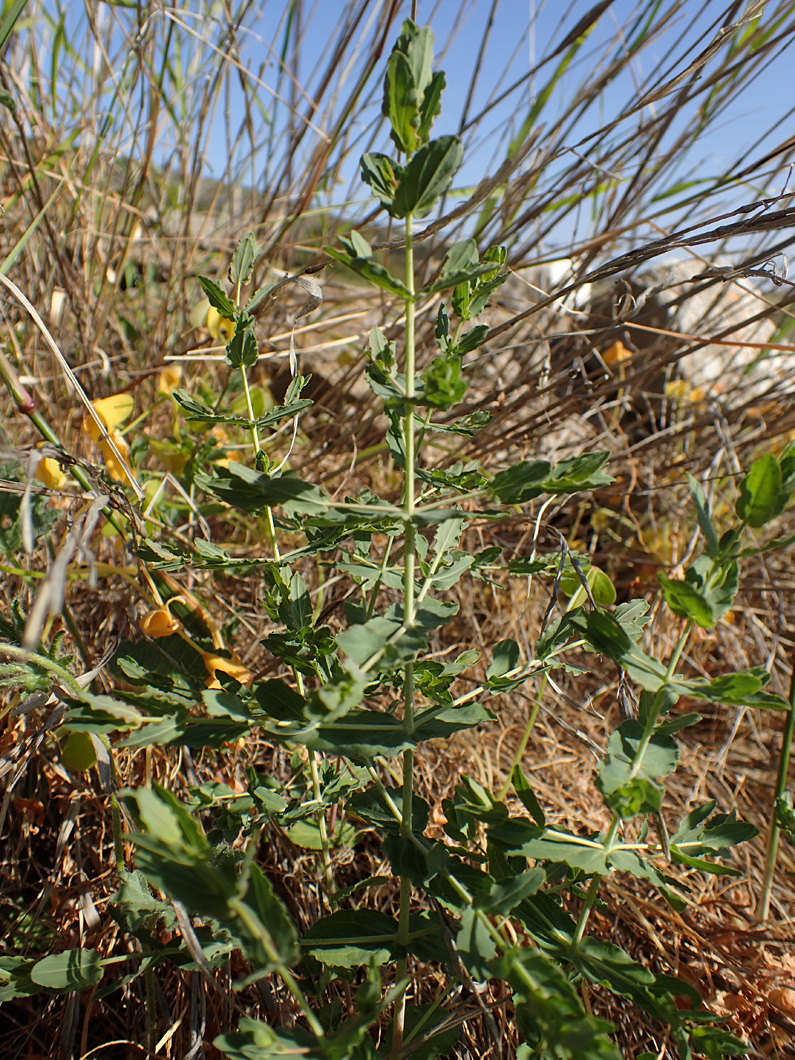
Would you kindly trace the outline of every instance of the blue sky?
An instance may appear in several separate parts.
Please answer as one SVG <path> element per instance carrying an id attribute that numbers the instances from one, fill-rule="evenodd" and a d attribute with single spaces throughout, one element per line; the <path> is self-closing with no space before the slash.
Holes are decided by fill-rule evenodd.
<path id="1" fill-rule="evenodd" d="M 343 21 L 356 8 L 364 12 L 313 123 L 327 130 L 361 67 L 374 24 L 387 5 L 380 0 L 300 0 L 301 38 L 297 80 L 292 85 L 278 61 L 281 50 L 291 53 L 297 22 L 287 34 L 288 0 L 236 0 L 245 10 L 240 31 L 230 46 L 219 0 L 189 0 L 181 6 L 145 6 L 147 32 L 175 33 L 182 42 L 183 67 L 174 76 L 175 91 L 169 100 L 176 123 L 169 125 L 168 108 L 162 107 L 154 161 L 165 162 L 173 145 L 194 135 L 192 123 L 186 117 L 222 68 L 199 159 L 203 173 L 220 177 L 235 154 L 235 135 L 243 132 L 240 156 L 250 155 L 245 105 L 257 124 L 255 161 L 241 166 L 236 180 L 266 190 L 280 166 L 279 144 L 286 143 L 288 105 L 274 102 L 278 96 L 304 110 L 315 93 Z M 523 84 L 465 132 L 466 158 L 456 183 L 463 190 L 495 170 L 562 57 L 552 58 L 532 81 L 525 77 L 533 66 L 552 53 L 594 3 L 588 0 L 418 0 L 418 20 L 435 28 L 438 66 L 446 72 L 448 86 L 434 134 L 458 132 L 464 111 L 474 120 L 502 91 L 524 78 Z M 630 67 L 609 83 L 596 102 L 567 132 L 562 146 L 580 151 L 590 162 L 595 147 L 586 138 L 659 77 L 673 77 L 713 39 L 730 5 L 726 0 L 613 0 L 556 84 L 536 122 L 550 129 L 585 78 L 596 76 L 627 43 L 626 36 L 641 12 L 671 15 L 662 34 L 633 57 Z M 780 141 L 795 124 L 788 112 L 795 93 L 795 45 L 791 42 L 748 83 L 728 110 L 688 150 L 689 177 L 706 177 L 723 171 L 767 129 Z M 69 0 L 59 5 L 67 27 L 65 38 L 79 49 L 85 40 L 84 67 L 71 81 L 73 94 L 99 59 L 85 10 L 88 3 L 93 24 L 108 34 L 115 78 L 107 77 L 108 108 L 119 122 L 119 97 L 109 100 L 114 88 L 124 99 L 121 71 L 132 55 L 125 27 L 137 18 L 134 10 L 93 0 Z M 342 179 L 325 193 L 325 204 L 341 209 L 347 200 L 367 198 L 357 176 L 357 160 L 363 149 L 390 149 L 384 128 L 376 132 L 381 92 L 381 70 L 402 21 L 411 11 L 409 0 L 402 0 L 390 27 L 379 69 L 368 85 L 370 108 L 357 108 L 357 119 L 348 125 Z M 736 192 L 747 201 L 782 189 L 790 158 L 783 158 L 766 188 L 750 187 Z M 39 18 L 33 28 L 41 40 L 41 69 L 49 70 L 55 37 L 53 26 Z M 141 140 L 134 100 L 127 110 L 130 135 L 119 134 L 118 150 L 133 153 Z M 306 164 L 322 139 L 310 128 L 295 159 L 296 168 Z M 62 48 L 54 64 L 68 85 L 70 55 Z M 624 133 L 644 117 L 651 116 L 664 100 L 625 120 Z M 781 1 L 766 4 L 764 23 L 792 5 Z M 471 76 L 485 38 L 479 76 L 467 109 Z M 57 13 L 60 0 L 41 0 L 47 12 Z M 555 164 L 564 166 L 570 158 L 562 151 Z M 617 175 L 621 178 L 631 166 L 626 158 Z M 669 49 L 681 59 L 672 67 Z M 554 166 L 545 179 L 555 181 Z"/>
<path id="2" fill-rule="evenodd" d="M 445 71 L 448 83 L 442 113 L 433 133 L 456 132 L 463 114 L 472 72 L 490 15 L 494 11 L 491 33 L 482 57 L 481 71 L 467 112 L 471 120 L 496 96 L 529 71 L 533 64 L 549 54 L 592 6 L 592 0 L 574 0 L 566 5 L 542 0 L 503 0 L 493 5 L 491 0 L 419 0 L 418 21 L 430 23 L 437 35 L 437 66 Z M 739 98 L 689 151 L 692 170 L 705 175 L 725 169 L 771 125 L 782 130 L 795 87 L 795 46 L 790 44 L 744 88 Z M 633 58 L 631 69 L 618 77 L 604 92 L 597 112 L 594 108 L 571 133 L 571 146 L 637 95 L 639 84 L 659 73 L 675 74 L 685 68 L 683 63 L 671 70 L 668 52 L 685 33 L 677 54 L 695 57 L 713 37 L 729 5 L 711 0 L 697 6 L 689 0 L 683 4 L 666 3 L 674 12 L 663 34 Z M 553 60 L 534 80 L 490 111 L 468 146 L 467 158 L 458 183 L 471 186 L 504 157 L 511 135 L 515 135 L 530 103 L 527 93 L 541 91 L 558 60 Z M 558 115 L 584 75 L 604 65 L 616 45 L 616 38 L 650 3 L 615 0 L 593 29 L 571 66 L 560 79 L 539 121 L 549 124 Z M 304 5 L 301 80 L 308 94 L 312 93 L 316 71 L 322 67 L 335 28 L 335 10 L 341 15 L 348 7 L 339 0 L 320 0 Z M 268 41 L 279 40 L 274 13 L 283 4 L 264 5 L 260 17 L 251 20 L 249 63 Z M 403 3 L 389 33 L 387 51 L 411 6 Z M 366 122 L 360 126 L 363 146 L 368 146 Z M 373 82 L 373 98 L 380 97 L 380 78 Z M 219 139 L 210 155 L 223 158 Z M 766 18 L 774 16 L 776 5 L 768 4 Z M 352 159 L 347 175 L 353 178 L 356 168 Z M 696 8 L 698 12 L 695 27 L 690 26 Z"/>

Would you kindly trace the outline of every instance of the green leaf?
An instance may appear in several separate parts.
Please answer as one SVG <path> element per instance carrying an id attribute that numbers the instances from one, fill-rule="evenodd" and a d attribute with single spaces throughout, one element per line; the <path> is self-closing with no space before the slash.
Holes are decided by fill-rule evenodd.
<path id="1" fill-rule="evenodd" d="M 570 626 L 582 633 L 595 652 L 605 655 L 619 663 L 631 679 L 649 691 L 656 692 L 666 680 L 667 672 L 662 664 L 641 651 L 630 637 L 622 622 L 632 631 L 633 636 L 642 631 L 636 620 L 638 608 L 633 607 L 637 602 L 632 602 L 632 608 L 628 610 L 623 604 L 612 614 L 602 611 L 586 611 L 581 608 L 567 614 L 566 619 Z M 649 607 L 645 602 L 641 602 L 643 608 Z"/>
<path id="2" fill-rule="evenodd" d="M 240 242 L 234 252 L 229 271 L 229 279 L 231 283 L 245 285 L 249 282 L 253 269 L 253 264 L 261 249 L 252 234 L 248 234 Z"/>
<path id="3" fill-rule="evenodd" d="M 795 811 L 793 811 L 793 800 L 791 792 L 786 791 L 781 797 L 776 799 L 775 808 L 775 819 L 778 825 L 787 836 L 791 842 L 795 842 Z"/>
<path id="4" fill-rule="evenodd" d="M 177 402 L 186 411 L 188 420 L 193 421 L 212 423 L 231 424 L 248 431 L 254 426 L 259 430 L 276 425 L 283 420 L 288 420 L 313 404 L 311 399 L 299 399 L 283 405 L 278 405 L 271 409 L 264 415 L 253 420 L 238 416 L 217 412 L 193 398 L 185 391 L 180 389 L 174 392 L 173 396 Z"/>
<path id="5" fill-rule="evenodd" d="M 4 5 L 4 16 L 0 28 L 0 53 L 2 53 L 18 19 L 21 15 L 27 3 L 27 0 L 14 0 L 9 4 Z"/>
<path id="6" fill-rule="evenodd" d="M 568 615 L 569 622 L 584 633 L 595 651 L 618 661 L 626 657 L 635 645 L 616 617 L 602 610 L 588 611 L 579 610 Z"/>
<path id="7" fill-rule="evenodd" d="M 195 476 L 196 485 L 234 506 L 247 511 L 256 511 L 280 506 L 288 515 L 314 515 L 326 512 L 331 502 L 319 487 L 289 475 L 273 477 L 232 461 L 227 468 L 216 467 L 214 477 L 200 473 Z"/>
<path id="8" fill-rule="evenodd" d="M 148 929 L 153 923 L 163 920 L 169 929 L 176 924 L 176 917 L 172 905 L 157 898 L 152 894 L 144 875 L 138 871 L 131 872 L 123 871 L 119 873 L 120 885 L 118 891 L 111 896 L 111 908 L 114 917 L 133 933 Z"/>
<path id="9" fill-rule="evenodd" d="M 128 834 L 126 838 L 135 844 L 137 866 L 152 884 L 165 892 L 171 898 L 182 902 L 190 912 L 216 917 L 229 916 L 229 902 L 239 892 L 235 858 L 226 851 L 216 855 L 198 823 L 170 792 L 155 784 L 151 788 L 123 789 L 119 795 L 138 826 L 140 832 Z"/>
<path id="10" fill-rule="evenodd" d="M 585 575 L 585 580 L 594 601 L 601 606 L 610 606 L 615 602 L 617 594 L 615 587 L 607 574 L 596 566 L 590 566 Z M 576 570 L 572 569 L 564 571 L 559 584 L 561 591 L 572 598 L 571 607 L 583 602 L 586 598 L 582 583 Z"/>
<path id="11" fill-rule="evenodd" d="M 34 964 L 29 970 L 30 979 L 39 986 L 53 992 L 75 992 L 85 990 L 99 983 L 103 975 L 102 963 L 98 951 L 91 949 L 73 949 L 45 957 Z"/>
<path id="12" fill-rule="evenodd" d="M 455 244 L 446 252 L 438 278 L 421 290 L 421 294 L 428 295 L 452 288 L 486 274 L 494 273 L 494 265 L 489 262 L 480 263 L 478 258 L 477 245 L 473 239 L 466 239 Z"/>
<path id="13" fill-rule="evenodd" d="M 488 929 L 488 922 L 483 912 L 472 907 L 467 907 L 462 912 L 459 931 L 456 937 L 456 949 L 468 971 L 476 981 L 484 981 L 492 977 L 491 962 L 497 955 L 496 945 Z"/>
<path id="14" fill-rule="evenodd" d="M 438 110 L 438 100 L 442 86 L 432 75 L 433 52 L 433 31 L 428 27 L 419 27 L 408 18 L 403 24 L 402 31 L 389 57 L 385 78 L 382 114 L 390 120 L 392 140 L 398 148 L 410 157 L 427 138 L 434 115 Z"/>
<path id="15" fill-rule="evenodd" d="M 413 156 L 401 175 L 395 195 L 393 208 L 396 217 L 404 217 L 409 213 L 420 219 L 428 215 L 439 198 L 449 187 L 463 160 L 463 149 L 459 138 L 454 136 L 444 136 L 425 145 Z"/>
<path id="16" fill-rule="evenodd" d="M 608 742 L 607 755 L 600 767 L 597 783 L 611 809 L 625 819 L 640 813 L 656 812 L 660 809 L 662 789 L 655 781 L 673 773 L 679 761 L 678 743 L 669 736 L 654 732 L 646 741 L 643 727 L 638 721 L 628 720 L 612 733 Z"/>
<path id="17" fill-rule="evenodd" d="M 642 634 L 644 628 L 650 621 L 648 600 L 638 599 L 619 604 L 614 610 L 613 616 L 627 635 L 634 641 L 638 640 Z"/>
<path id="18" fill-rule="evenodd" d="M 226 348 L 225 363 L 233 368 L 249 367 L 254 366 L 257 362 L 259 354 L 258 344 L 253 329 L 253 320 L 243 314 L 239 314 L 236 321 L 235 333 Z"/>
<path id="19" fill-rule="evenodd" d="M 666 602 L 673 612 L 681 617 L 690 617 L 703 628 L 711 628 L 730 610 L 739 587 L 739 569 L 736 561 L 718 562 L 703 554 L 686 570 L 684 580 L 672 579 L 663 574 L 658 575 Z"/>
<path id="20" fill-rule="evenodd" d="M 446 79 L 443 72 L 439 71 L 433 74 L 429 83 L 425 89 L 422 101 L 420 115 L 420 122 L 418 130 L 418 138 L 421 144 L 427 142 L 434 119 L 441 112 L 441 95 L 446 85 Z"/>
<path id="21" fill-rule="evenodd" d="M 482 272 L 470 279 L 456 285 L 452 300 L 452 307 L 462 320 L 469 320 L 479 315 L 485 307 L 491 295 L 509 276 L 509 272 L 501 273 L 506 259 L 506 251 L 504 247 L 492 246 L 486 251 L 481 260 Z"/>
<path id="22" fill-rule="evenodd" d="M 479 895 L 475 905 L 485 913 L 492 916 L 506 916 L 513 911 L 520 902 L 528 896 L 536 893 L 546 880 L 546 873 L 540 866 L 525 870 L 508 879 L 492 883 L 490 890 L 487 894 Z"/>
<path id="23" fill-rule="evenodd" d="M 494 720 L 495 715 L 481 704 L 471 703 L 461 706 L 451 706 L 445 709 L 434 707 L 421 711 L 416 715 L 413 736 L 416 742 L 434 739 L 448 739 L 457 732 Z"/>
<path id="24" fill-rule="evenodd" d="M 721 676 L 710 681 L 692 680 L 683 685 L 683 691 L 691 696 L 713 702 L 721 702 L 729 705 L 765 707 L 771 709 L 787 709 L 787 702 L 782 697 L 760 691 L 770 680 L 771 674 L 762 667 L 754 667 L 747 670 Z"/>
<path id="25" fill-rule="evenodd" d="M 256 307 L 264 300 L 277 285 L 276 283 L 268 283 L 256 291 L 246 303 L 244 309 L 246 313 L 251 314 Z"/>
<path id="26" fill-rule="evenodd" d="M 412 736 L 407 733 L 401 721 L 391 715 L 379 712 L 354 709 L 337 721 L 327 725 L 319 725 L 302 740 L 307 746 L 315 751 L 337 755 L 370 758 L 380 755 L 393 757 L 414 746 L 415 742 Z"/>
<path id="27" fill-rule="evenodd" d="M 300 1026 L 275 1029 L 262 1022 L 241 1016 L 237 1031 L 222 1034 L 215 1037 L 213 1046 L 232 1060 L 281 1060 L 286 1056 L 300 1056 L 306 1060 L 322 1060 L 328 1055 L 313 1033 Z"/>
<path id="28" fill-rule="evenodd" d="M 497 500 L 507 504 L 519 504 L 539 496 L 544 490 L 544 483 L 551 472 L 551 465 L 546 460 L 534 460 L 532 461 L 523 461 L 498 473 L 492 480 L 490 491 L 492 496 Z"/>
<path id="29" fill-rule="evenodd" d="M 560 829 L 546 827 L 541 834 L 524 840 L 519 835 L 518 842 L 506 842 L 505 853 L 519 855 L 543 862 L 564 863 L 585 873 L 607 874 L 608 868 L 605 849 L 600 839 L 588 839 Z M 508 832 L 498 828 L 494 830 L 493 838 L 501 842 L 508 838 Z"/>
<path id="30" fill-rule="evenodd" d="M 593 489 L 613 482 L 615 478 L 602 470 L 609 460 L 611 455 L 609 451 L 600 451 L 567 459 L 554 466 L 545 483 L 544 491 L 550 493 L 570 493 Z"/>
<path id="31" fill-rule="evenodd" d="M 145 723 L 145 716 L 135 707 L 125 705 L 105 695 L 97 695 L 84 691 L 84 700 L 71 707 L 63 721 L 62 726 L 64 730 L 74 732 L 104 734 L 127 731 L 140 728 Z"/>
<path id="32" fill-rule="evenodd" d="M 509 638 L 498 642 L 494 646 L 492 657 L 492 661 L 487 670 L 487 677 L 500 676 L 515 669 L 519 663 L 520 655 L 520 648 L 516 641 Z"/>
<path id="33" fill-rule="evenodd" d="M 0 960 L 0 1003 L 13 1000 L 18 997 L 34 995 L 40 993 L 42 988 L 30 979 L 30 972 L 36 962 L 16 955 L 1 955 Z"/>
<path id="34" fill-rule="evenodd" d="M 697 511 L 698 523 L 705 540 L 708 557 L 717 560 L 720 555 L 720 550 L 717 535 L 713 526 L 702 486 L 688 471 L 686 477 Z"/>
<path id="35" fill-rule="evenodd" d="M 302 950 L 329 965 L 342 968 L 355 968 L 368 963 L 372 959 L 382 964 L 394 959 L 397 942 L 397 921 L 381 911 L 358 908 L 349 910 L 340 910 L 320 919 L 310 927 L 301 940 Z"/>
<path id="36" fill-rule="evenodd" d="M 435 358 L 423 374 L 424 390 L 421 402 L 438 408 L 449 408 L 461 401 L 468 389 L 468 384 L 462 376 L 462 365 L 460 356 L 454 355 Z"/>
<path id="37" fill-rule="evenodd" d="M 199 282 L 210 303 L 219 313 L 223 317 L 234 322 L 237 310 L 235 306 L 218 283 L 204 276 L 199 276 Z"/>
<path id="38" fill-rule="evenodd" d="M 353 271 L 375 285 L 409 301 L 412 296 L 405 284 L 393 275 L 382 265 L 373 259 L 371 247 L 357 232 L 353 231 L 348 238 L 341 236 L 340 241 L 344 247 L 342 251 L 326 245 L 323 250 L 332 258 L 346 265 Z"/>
<path id="39" fill-rule="evenodd" d="M 715 856 L 727 858 L 731 847 L 754 838 L 758 833 L 756 827 L 736 819 L 735 813 L 711 815 L 716 803 L 712 800 L 692 811 L 683 820 L 670 842 L 672 860 L 715 874 L 737 875 L 737 870 L 717 864 L 710 859 Z"/>
<path id="40" fill-rule="evenodd" d="M 360 161 L 360 170 L 362 179 L 370 188 L 386 209 L 394 216 L 394 199 L 398 184 L 403 172 L 403 167 L 384 154 L 373 152 L 364 154 Z"/>
<path id="41" fill-rule="evenodd" d="M 255 915 L 267 937 L 269 945 L 263 945 L 263 939 L 257 931 L 245 928 L 240 923 L 236 923 L 236 930 L 248 939 L 247 956 L 255 959 L 258 973 L 270 972 L 280 966 L 289 967 L 297 963 L 300 956 L 296 926 L 283 904 L 274 894 L 269 881 L 257 864 L 253 864 L 249 870 L 245 893 L 242 900 Z"/>
<path id="42" fill-rule="evenodd" d="M 487 325 L 478 325 L 467 332 L 459 338 L 454 347 L 455 352 L 462 355 L 472 352 L 480 347 L 487 337 L 489 329 Z"/>
<path id="43" fill-rule="evenodd" d="M 631 997 L 642 1003 L 646 998 L 646 991 L 655 981 L 654 974 L 632 958 L 621 948 L 613 944 L 590 937 L 585 937 L 578 943 L 571 956 L 573 965 L 584 975 L 593 982 L 603 986 L 620 995 Z"/>
<path id="44" fill-rule="evenodd" d="M 534 1060 L 541 1057 L 561 1060 L 620 1060 L 619 1051 L 608 1037 L 613 1025 L 584 1012 L 578 995 L 559 963 L 533 947 L 517 945 L 492 962 L 491 974 L 507 980 L 512 990 L 518 1028 L 528 1041 L 517 1050 L 517 1060 Z"/>
<path id="45" fill-rule="evenodd" d="M 782 511 L 787 499 L 781 496 L 782 475 L 779 463 L 772 454 L 765 454 L 756 460 L 741 484 L 741 492 L 736 505 L 737 515 L 752 528 L 760 528 Z"/>
<path id="46" fill-rule="evenodd" d="M 511 776 L 513 787 L 519 799 L 538 825 L 543 828 L 546 823 L 544 812 L 533 790 L 518 764 L 514 769 Z"/>

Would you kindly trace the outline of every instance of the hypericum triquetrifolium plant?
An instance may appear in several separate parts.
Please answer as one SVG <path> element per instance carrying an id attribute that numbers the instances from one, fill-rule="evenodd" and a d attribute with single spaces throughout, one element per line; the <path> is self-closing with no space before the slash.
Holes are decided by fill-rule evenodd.
<path id="1" fill-rule="evenodd" d="M 291 432 L 271 433 L 301 416 L 311 402 L 301 396 L 306 380 L 297 372 L 281 404 L 257 409 L 247 373 L 259 357 L 253 311 L 275 284 L 244 298 L 259 252 L 252 236 L 242 240 L 228 272 L 231 289 L 202 277 L 217 337 L 226 338 L 226 363 L 244 387 L 245 413 L 228 411 L 214 395 L 174 391 L 174 402 L 189 424 L 235 432 L 252 442 L 249 463 L 188 461 L 184 484 L 241 513 L 263 531 L 262 555 L 239 557 L 204 539 L 190 547 L 139 538 L 136 553 L 162 598 L 141 627 L 150 639 L 120 645 L 113 664 L 121 684 L 113 699 L 70 686 L 64 731 L 122 732 L 125 747 L 177 744 L 215 749 L 257 730 L 290 753 L 295 777 L 287 788 L 251 767 L 245 794 L 195 784 L 188 806 L 157 784 L 122 791 L 136 869 L 121 868 L 113 912 L 122 929 L 141 943 L 130 974 L 147 973 L 167 958 L 192 961 L 210 975 L 239 950 L 234 991 L 268 977 L 279 982 L 280 1012 L 267 1021 L 244 1018 L 214 1041 L 228 1057 L 266 1060 L 291 1052 L 326 1060 L 453 1055 L 462 996 L 490 998 L 477 984 L 501 982 L 510 993 L 523 1058 L 619 1059 L 610 1024 L 590 1014 L 580 985 L 590 982 L 629 999 L 660 1025 L 683 1057 L 737 1055 L 743 1046 L 704 1010 L 692 984 L 645 967 L 616 944 L 588 934 L 589 919 L 605 881 L 616 872 L 636 876 L 676 907 L 687 900 L 662 859 L 710 873 L 730 874 L 729 849 L 755 832 L 710 802 L 693 809 L 669 836 L 661 819 L 666 779 L 678 766 L 677 734 L 699 716 L 672 710 L 681 698 L 780 710 L 787 704 L 763 689 L 769 676 L 761 667 L 711 679 L 683 675 L 679 666 L 692 625 L 712 628 L 733 604 L 741 560 L 760 546 L 742 546 L 745 527 L 762 528 L 788 505 L 795 487 L 795 454 L 760 458 L 742 483 L 736 523 L 718 537 L 700 483 L 689 481 L 706 549 L 679 578 L 661 578 L 664 599 L 683 631 L 669 660 L 654 659 L 641 646 L 649 605 L 639 599 L 616 605 L 610 581 L 581 555 L 505 559 L 497 546 L 476 553 L 463 542 L 469 525 L 545 497 L 593 490 L 611 482 L 605 452 L 516 462 L 495 473 L 476 464 L 433 466 L 434 439 L 474 436 L 489 416 L 454 412 L 467 393 L 466 358 L 483 346 L 489 330 L 477 321 L 507 274 L 503 247 L 480 252 L 473 238 L 449 245 L 431 280 L 418 286 L 414 260 L 415 223 L 431 215 L 462 163 L 462 145 L 456 136 L 430 137 L 446 81 L 433 67 L 432 32 L 407 20 L 387 62 L 383 105 L 396 155 L 365 153 L 360 175 L 404 237 L 403 272 L 394 275 L 356 230 L 326 252 L 388 295 L 406 324 L 398 341 L 373 327 L 363 369 L 386 419 L 385 441 L 401 482 L 399 495 L 339 497 L 286 465 Z M 611 824 L 600 834 L 581 835 L 549 822 L 517 759 L 511 803 L 466 776 L 443 806 L 443 830 L 429 830 L 430 807 L 415 788 L 415 756 L 428 740 L 441 741 L 493 718 L 489 702 L 560 667 L 579 674 L 583 650 L 608 658 L 639 692 L 637 717 L 627 717 L 612 734 L 595 776 Z M 493 645 L 482 682 L 475 679 L 481 653 L 467 649 L 451 660 L 430 649 L 459 609 L 450 592 L 462 578 L 494 577 L 539 575 L 570 587 L 575 605 L 531 633 L 532 655 L 510 638 Z M 284 676 L 254 679 L 170 577 L 181 568 L 226 571 L 254 564 L 262 574 L 262 604 L 273 628 L 265 643 Z M 303 932 L 257 862 L 258 845 L 271 823 L 319 852 L 326 910 Z M 336 882 L 335 847 L 351 840 L 351 822 L 378 835 L 398 890 L 396 915 L 369 899 L 381 876 L 341 890 Z M 44 970 L 34 961 L 12 971 L 21 992 L 93 986 L 103 978 L 97 953 L 75 949 Z M 313 560 L 345 576 L 353 587 L 339 625 L 321 625 L 303 572 Z M 437 302 L 434 353 L 419 363 L 415 312 L 430 300 Z M 424 989 L 422 966 L 435 964 L 434 991 Z M 490 1034 L 495 1027 L 486 1002 L 476 1013 Z M 161 944 L 153 929 L 159 922 L 175 939 Z M 338 1003 L 338 985 L 349 991 L 349 1004 Z M 210 809 L 206 831 L 195 814 Z"/>

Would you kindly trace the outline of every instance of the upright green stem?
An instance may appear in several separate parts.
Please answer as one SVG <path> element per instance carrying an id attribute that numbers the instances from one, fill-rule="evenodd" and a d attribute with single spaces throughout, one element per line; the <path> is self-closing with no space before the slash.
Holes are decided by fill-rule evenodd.
<path id="1" fill-rule="evenodd" d="M 278 950 L 267 928 L 251 911 L 244 901 L 237 899 L 230 902 L 230 907 L 253 936 L 259 939 L 268 958 L 297 1003 L 312 1031 L 321 1042 L 324 1037 L 324 1029 L 312 1009 L 302 989 L 290 970 L 280 958 Z"/>
<path id="2" fill-rule="evenodd" d="M 245 364 L 240 368 L 246 401 L 248 416 L 252 423 L 251 432 L 252 442 L 255 454 L 255 461 L 261 449 L 256 423 L 246 369 Z"/>
<path id="3" fill-rule="evenodd" d="M 314 751 L 308 750 L 308 759 L 314 799 L 319 806 L 317 819 L 324 873 L 330 900 L 335 888 L 327 825 L 323 808 L 317 757 Z M 249 419 L 252 421 L 251 433 L 255 462 L 260 451 L 260 444 L 245 365 L 240 367 L 244 388 Z M 267 507 L 266 516 L 274 559 L 279 562 L 281 556 L 276 533 L 272 510 Z M 305 687 L 302 674 L 294 668 L 293 672 L 299 694 L 305 696 Z"/>
<path id="4" fill-rule="evenodd" d="M 642 767 L 644 757 L 657 722 L 662 705 L 662 699 L 658 699 L 658 706 L 656 710 L 650 712 L 645 722 L 643 733 L 638 744 L 630 774 L 630 778 L 634 778 Z M 669 661 L 661 689 L 671 682 L 693 626 L 693 619 L 688 619 L 684 629 Z"/>
<path id="5" fill-rule="evenodd" d="M 415 381 L 415 332 L 414 273 L 412 217 L 408 214 L 405 225 L 405 283 L 410 295 L 406 300 L 405 362 L 406 399 L 404 426 L 405 472 L 403 502 L 405 522 L 405 546 L 403 579 L 404 601 L 404 624 L 408 627 L 413 626 L 415 609 L 415 528 L 413 522 L 416 498 L 415 463 L 415 439 L 416 426 L 414 402 L 416 396 Z M 401 825 L 401 835 L 408 838 L 412 833 L 412 814 L 414 757 L 412 749 L 403 752 L 403 779 Z M 400 903 L 398 933 L 398 943 L 404 951 L 408 944 L 411 886 L 408 878 L 402 875 L 400 883 Z M 403 720 L 405 733 L 410 734 L 414 729 L 414 662 L 407 662 L 404 673 Z M 395 1006 L 393 1030 L 393 1050 L 401 1049 L 404 1034 L 406 999 L 404 990 Z M 407 979 L 407 958 L 403 956 L 397 961 L 396 980 L 398 984 Z"/>
<path id="6" fill-rule="evenodd" d="M 785 795 L 795 722 L 795 657 L 793 657 L 793 668 L 789 696 L 789 709 L 785 722 L 779 759 L 777 776 L 771 818 L 764 875 L 757 906 L 757 917 L 763 922 L 767 921 L 769 914 L 772 886 L 775 871 L 780 832 L 780 827 L 776 818 L 777 801 Z"/>

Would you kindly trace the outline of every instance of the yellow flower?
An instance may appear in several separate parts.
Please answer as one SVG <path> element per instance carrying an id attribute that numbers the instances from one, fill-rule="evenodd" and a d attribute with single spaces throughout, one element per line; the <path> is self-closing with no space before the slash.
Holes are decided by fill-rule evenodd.
<path id="1" fill-rule="evenodd" d="M 621 340 L 615 342 L 606 350 L 602 354 L 603 361 L 609 366 L 613 366 L 632 359 L 633 353 L 625 347 Z"/>
<path id="2" fill-rule="evenodd" d="M 132 413 L 134 406 L 134 399 L 132 395 L 125 393 L 121 393 L 93 401 L 92 406 L 97 416 L 108 431 L 112 432 L 126 421 Z M 92 416 L 85 416 L 84 421 L 84 428 L 93 441 L 98 441 L 101 436 L 100 430 Z"/>
<path id="3" fill-rule="evenodd" d="M 706 404 L 705 400 L 706 394 L 704 388 L 697 386 L 693 386 L 685 380 L 680 379 L 667 382 L 664 389 L 665 397 L 672 401 L 690 403 L 698 409 L 703 409 Z"/>
<path id="4" fill-rule="evenodd" d="M 169 394 L 173 393 L 180 385 L 182 372 L 181 366 L 177 364 L 166 364 L 161 370 L 158 376 L 156 388 L 157 392 Z"/>
<path id="5" fill-rule="evenodd" d="M 107 441 L 103 438 L 99 442 L 99 447 L 104 456 L 107 470 L 110 477 L 117 481 L 125 482 L 128 476 Z M 112 430 L 109 435 L 125 462 L 129 462 L 129 447 L 119 430 Z"/>
<path id="6" fill-rule="evenodd" d="M 179 629 L 180 623 L 165 607 L 148 612 L 138 622 L 141 632 L 154 639 L 171 635 Z"/>
<path id="7" fill-rule="evenodd" d="M 234 335 L 235 331 L 235 326 L 234 322 L 222 316 L 215 307 L 211 306 L 208 311 L 206 325 L 209 332 L 213 339 L 217 341 L 220 339 L 225 345 L 229 343 Z"/>
<path id="8" fill-rule="evenodd" d="M 45 457 L 39 461 L 35 473 L 35 478 L 47 487 L 56 490 L 61 488 L 66 477 L 57 460 L 49 457 Z"/>
<path id="9" fill-rule="evenodd" d="M 236 653 L 229 658 L 210 652 L 206 652 L 201 654 L 210 678 L 206 683 L 208 688 L 218 688 L 222 687 L 216 676 L 216 672 L 222 672 L 230 675 L 242 684 L 250 684 L 253 680 L 253 676 L 242 663 Z"/>

